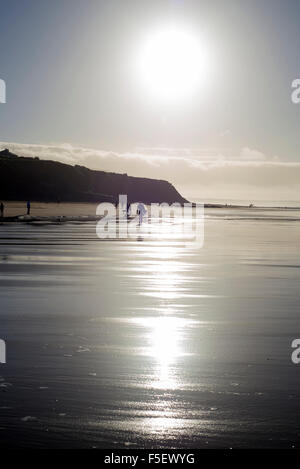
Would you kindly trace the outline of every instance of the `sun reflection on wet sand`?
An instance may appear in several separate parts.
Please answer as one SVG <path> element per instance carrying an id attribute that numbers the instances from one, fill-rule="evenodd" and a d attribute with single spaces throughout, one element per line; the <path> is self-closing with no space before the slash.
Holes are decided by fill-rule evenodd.
<path id="1" fill-rule="evenodd" d="M 131 311 L 132 317 L 128 320 L 141 331 L 137 333 L 143 341 L 142 354 L 151 360 L 151 371 L 148 377 L 147 387 L 157 393 L 157 399 L 147 411 L 147 416 L 143 420 L 143 427 L 148 432 L 153 435 L 174 431 L 178 432 L 184 423 L 178 416 L 172 400 L 166 400 L 166 396 L 182 388 L 181 362 L 184 356 L 188 355 L 189 346 L 188 345 L 189 329 L 195 326 L 196 321 L 189 316 L 189 305 L 191 296 L 195 297 L 195 290 L 190 288 L 195 280 L 193 268 L 187 260 L 192 251 L 181 242 L 171 241 L 166 242 L 163 236 L 150 241 L 146 241 L 141 245 L 130 246 L 134 254 L 127 273 L 134 282 L 134 293 L 138 299 L 139 306 Z"/>
<path id="2" fill-rule="evenodd" d="M 187 282 L 189 275 L 189 265 L 184 261 L 188 250 L 179 243 L 167 243 L 157 239 L 144 244 L 143 249 L 135 247 L 135 260 L 131 269 L 133 277 L 136 281 L 136 294 L 146 297 L 144 301 L 147 303 L 149 298 L 151 308 L 146 303 L 143 316 L 143 308 L 139 308 L 139 316 L 131 319 L 136 325 L 145 328 L 145 332 L 146 346 L 144 350 L 147 356 L 153 357 L 153 373 L 151 386 L 156 389 L 176 389 L 178 385 L 177 360 L 185 354 L 184 345 L 186 330 L 191 320 L 184 317 L 186 301 L 183 301 L 178 310 L 177 300 L 185 297 L 189 292 Z M 143 263 L 139 262 L 139 257 L 143 258 Z"/>
<path id="3" fill-rule="evenodd" d="M 156 373 L 154 386 L 157 388 L 172 388 L 172 389 L 176 388 L 176 379 L 174 373 L 172 370 L 172 364 L 177 360 L 175 359 L 183 353 L 180 342 L 180 323 L 183 322 L 174 317 L 160 317 L 155 320 L 150 333 L 150 354 L 156 359 Z"/>
<path id="4" fill-rule="evenodd" d="M 177 360 L 185 354 L 184 345 L 184 339 L 185 329 L 191 326 L 193 321 L 173 316 L 168 316 L 162 315 L 157 317 L 139 318 L 132 321 L 148 330 L 145 335 L 147 345 L 145 351 L 146 354 L 154 359 L 152 379 L 149 387 L 163 393 L 160 397 L 148 412 L 148 416 L 143 419 L 143 427 L 151 434 L 157 435 L 171 431 L 178 431 L 183 425 L 182 419 L 178 418 L 175 408 L 170 403 L 170 401 L 165 401 L 166 393 L 173 392 L 180 387 L 180 383 L 177 371 L 178 367 Z"/>
<path id="5" fill-rule="evenodd" d="M 154 359 L 153 367 L 153 374 L 151 386 L 157 389 L 176 389 L 178 385 L 175 371 L 177 359 L 185 354 L 183 343 L 184 335 L 184 329 L 191 326 L 192 321 L 171 316 L 160 316 L 156 317 L 142 317 L 131 319 L 131 322 L 138 326 L 146 329 L 145 333 L 142 333 L 147 341 L 144 350 L 144 354 Z"/>

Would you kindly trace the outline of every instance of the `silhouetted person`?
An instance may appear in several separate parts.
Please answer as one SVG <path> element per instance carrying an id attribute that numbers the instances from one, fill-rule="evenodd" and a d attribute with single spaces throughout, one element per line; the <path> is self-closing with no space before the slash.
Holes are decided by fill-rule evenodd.
<path id="1" fill-rule="evenodd" d="M 30 215 L 31 205 L 30 201 L 27 201 L 27 215 Z"/>
<path id="2" fill-rule="evenodd" d="M 2 219 L 4 216 L 4 207 L 5 209 L 3 202 L 1 202 L 0 207 L 0 213 Z"/>
<path id="3" fill-rule="evenodd" d="M 143 203 L 141 202 L 139 202 L 137 208 L 137 212 L 139 216 L 139 225 L 141 225 L 143 221 L 143 218 L 147 211 Z"/>

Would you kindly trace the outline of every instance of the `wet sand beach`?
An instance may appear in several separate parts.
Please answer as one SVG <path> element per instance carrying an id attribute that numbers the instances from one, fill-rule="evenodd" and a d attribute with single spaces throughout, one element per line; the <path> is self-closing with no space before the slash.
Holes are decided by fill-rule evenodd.
<path id="1" fill-rule="evenodd" d="M 165 220 L 151 236 L 140 236 L 126 240 L 100 240 L 97 236 L 94 222 L 41 226 L 7 223 L 0 225 L 0 337 L 7 342 L 7 363 L 0 366 L 0 447 L 159 448 L 300 447 L 300 369 L 291 362 L 291 341 L 300 335 L 299 316 L 300 256 L 299 252 L 300 212 L 296 211 L 205 209 L 205 239 L 203 247 L 169 236 L 172 220 Z"/>
<path id="2" fill-rule="evenodd" d="M 35 202 L 31 202 L 31 212 L 32 216 L 38 217 L 73 216 L 71 217 L 80 216 L 95 216 L 97 204 L 95 203 L 55 203 Z M 27 210 L 26 201 L 9 201 L 5 203 L 5 216 L 7 217 L 26 216 Z"/>

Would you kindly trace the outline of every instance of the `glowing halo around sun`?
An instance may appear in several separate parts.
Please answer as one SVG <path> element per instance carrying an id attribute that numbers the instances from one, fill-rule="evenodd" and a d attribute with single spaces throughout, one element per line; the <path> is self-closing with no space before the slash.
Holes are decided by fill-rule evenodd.
<path id="1" fill-rule="evenodd" d="M 203 47 L 202 48 L 198 36 L 184 29 L 174 26 L 170 26 L 156 31 L 146 37 L 140 48 L 138 60 L 139 75 L 145 92 L 150 93 L 152 97 L 162 100 L 171 101 L 176 101 L 187 98 L 193 94 L 198 86 L 206 79 L 208 69 L 207 56 Z"/>

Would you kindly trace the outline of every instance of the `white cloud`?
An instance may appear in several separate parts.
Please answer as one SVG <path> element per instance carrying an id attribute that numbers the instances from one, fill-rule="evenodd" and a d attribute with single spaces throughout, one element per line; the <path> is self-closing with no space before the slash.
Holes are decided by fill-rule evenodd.
<path id="1" fill-rule="evenodd" d="M 240 156 L 242 160 L 251 161 L 253 161 L 266 160 L 266 156 L 261 152 L 253 149 L 250 149 L 249 147 L 246 147 L 242 148 Z"/>

